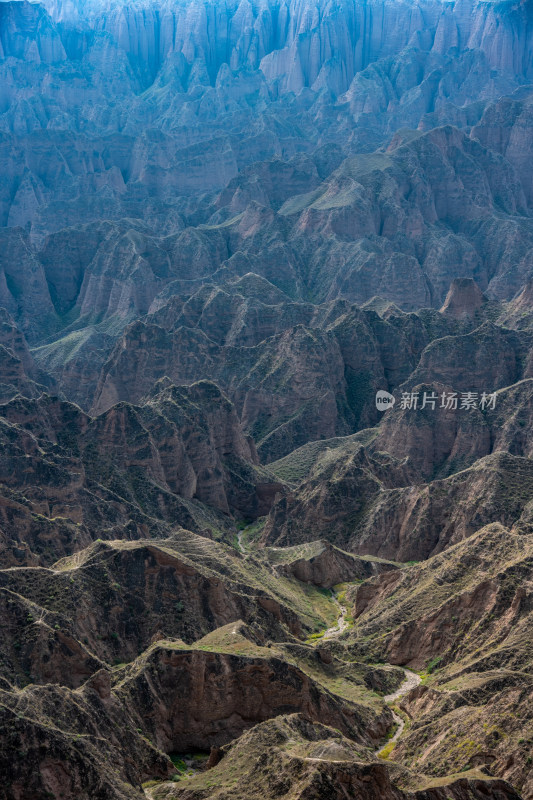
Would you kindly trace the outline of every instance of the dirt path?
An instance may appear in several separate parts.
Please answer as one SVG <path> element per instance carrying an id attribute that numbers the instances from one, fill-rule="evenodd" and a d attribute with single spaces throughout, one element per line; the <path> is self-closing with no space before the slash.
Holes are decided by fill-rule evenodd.
<path id="1" fill-rule="evenodd" d="M 421 683 L 421 679 L 419 675 L 409 670 L 404 668 L 405 679 L 396 692 L 384 697 L 384 702 L 390 705 L 409 693 L 410 691 Z M 339 610 L 339 615 L 335 625 L 327 629 L 321 641 L 325 640 L 335 638 L 341 634 L 348 626 L 346 619 L 348 612 L 347 608 L 338 599 L 337 593 L 332 589 L 332 597 Z M 389 747 L 391 743 L 395 743 L 402 735 L 405 727 L 405 721 L 401 716 L 391 709 L 394 720 L 398 727 L 393 737 L 383 746 L 376 751 L 376 755 L 379 755 L 385 748 Z"/>
<path id="2" fill-rule="evenodd" d="M 384 701 L 387 703 L 393 703 L 401 697 L 409 693 L 410 691 L 421 683 L 421 677 L 415 673 L 409 670 L 404 668 L 405 677 L 404 681 L 396 692 L 384 697 Z"/>
<path id="3" fill-rule="evenodd" d="M 339 635 L 348 628 L 348 624 L 346 620 L 346 617 L 348 613 L 348 608 L 339 602 L 337 594 L 334 589 L 331 589 L 332 597 L 339 611 L 338 619 L 335 625 L 327 629 L 322 638 L 322 640 L 334 638 Z"/>
<path id="4" fill-rule="evenodd" d="M 397 691 L 384 697 L 384 701 L 388 704 L 395 702 L 403 696 L 407 695 L 410 691 L 421 683 L 421 677 L 410 670 L 404 669 L 405 679 Z M 391 709 L 394 720 L 398 726 L 394 735 L 384 746 L 379 748 L 376 752 L 377 757 L 392 744 L 399 740 L 405 728 L 405 721 L 401 716 Z"/>
<path id="5" fill-rule="evenodd" d="M 242 538 L 244 531 L 245 530 L 240 530 L 237 534 L 237 541 L 239 550 L 242 554 L 246 554 L 246 551 L 242 542 Z"/>

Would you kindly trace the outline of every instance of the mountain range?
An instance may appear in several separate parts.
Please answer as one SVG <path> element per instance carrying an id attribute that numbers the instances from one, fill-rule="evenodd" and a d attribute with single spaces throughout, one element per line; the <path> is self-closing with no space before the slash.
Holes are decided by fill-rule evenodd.
<path id="1" fill-rule="evenodd" d="M 138 0 L 1 0 L 0 5 L 0 690 L 0 798 L 7 800 L 251 800 L 348 800 L 531 800 L 533 796 L 533 166 L 533 6 L 527 0 Z M 388 411 L 375 402 L 378 391 L 390 398 Z"/>

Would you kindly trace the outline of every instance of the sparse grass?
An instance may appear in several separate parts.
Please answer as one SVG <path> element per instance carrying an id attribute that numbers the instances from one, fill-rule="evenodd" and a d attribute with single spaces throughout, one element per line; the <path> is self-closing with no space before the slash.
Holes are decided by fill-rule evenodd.
<path id="1" fill-rule="evenodd" d="M 283 458 L 268 465 L 270 470 L 282 480 L 294 484 L 298 484 L 310 475 L 314 468 L 319 469 L 331 461 L 337 459 L 344 453 L 349 453 L 356 450 L 362 445 L 368 444 L 377 434 L 377 429 L 366 429 L 346 437 L 338 437 L 330 439 L 319 440 L 305 444 Z"/>
<path id="2" fill-rule="evenodd" d="M 442 660 L 442 656 L 437 656 L 427 661 L 426 674 L 430 675 L 437 669 L 439 665 Z"/>
<path id="3" fill-rule="evenodd" d="M 169 756 L 177 772 L 183 773 L 187 771 L 187 764 L 183 761 L 182 757 L 172 754 Z"/>
<path id="4" fill-rule="evenodd" d="M 494 779 L 489 775 L 476 768 L 475 768 L 453 774 L 449 774 L 445 776 L 441 777 L 430 778 L 417 788 L 421 790 L 426 790 L 432 788 L 442 787 L 450 784 L 457 780 L 462 779 L 490 781 Z"/>
<path id="5" fill-rule="evenodd" d="M 378 757 L 383 760 L 387 760 L 392 752 L 395 746 L 396 742 L 389 742 L 385 747 L 380 750 L 378 754 Z"/>
<path id="6" fill-rule="evenodd" d="M 307 643 L 311 643 L 311 644 L 315 643 L 319 640 L 324 637 L 325 634 L 327 629 L 324 629 L 324 630 L 312 633 L 306 640 Z"/>
<path id="7" fill-rule="evenodd" d="M 251 547 L 259 538 L 264 528 L 266 521 L 266 517 L 262 517 L 245 527 L 242 531 L 241 541 L 246 549 L 250 549 Z"/>

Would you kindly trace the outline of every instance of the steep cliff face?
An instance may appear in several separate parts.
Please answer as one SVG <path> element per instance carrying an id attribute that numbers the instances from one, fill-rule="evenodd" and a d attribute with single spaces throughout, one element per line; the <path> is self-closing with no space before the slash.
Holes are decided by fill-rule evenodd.
<path id="1" fill-rule="evenodd" d="M 175 297 L 146 319 L 128 326 L 101 370 L 93 404 L 95 414 L 107 410 L 114 402 L 128 398 L 135 401 L 146 395 L 162 373 L 177 383 L 189 383 L 207 375 L 218 382 L 233 400 L 245 431 L 254 437 L 261 459 L 266 463 L 282 456 L 307 441 L 347 433 L 353 426 L 362 427 L 374 424 L 379 418 L 371 397 L 386 381 L 393 388 L 409 376 L 426 344 L 437 335 L 444 335 L 454 330 L 455 322 L 430 312 L 425 320 L 415 314 L 395 314 L 385 321 L 370 309 L 362 309 L 343 301 L 320 304 L 280 302 L 279 292 L 270 305 L 261 284 L 262 302 L 249 298 L 243 281 L 240 285 L 230 284 L 223 291 L 206 285 L 184 302 Z"/>
<path id="2" fill-rule="evenodd" d="M 169 525 L 179 523 L 198 531 L 226 528 L 231 512 L 251 519 L 266 512 L 282 484 L 257 464 L 256 450 L 241 430 L 233 407 L 215 385 L 204 382 L 191 387 L 159 387 L 141 408 L 122 403 L 93 420 L 74 405 L 45 395 L 36 400 L 18 397 L 2 406 L 1 434 L 4 444 L 1 474 L 3 523 L 0 540 L 5 563 L 45 563 L 86 545 L 98 538 L 122 538 L 117 526 L 128 539 L 170 531 Z"/>
<path id="3" fill-rule="evenodd" d="M 117 693 L 134 718 L 144 722 L 147 732 L 164 752 L 186 752 L 192 748 L 205 749 L 226 744 L 255 723 L 283 713 L 302 712 L 307 719 L 325 722 L 339 729 L 360 744 L 367 746 L 382 737 L 388 726 L 390 713 L 387 708 L 379 717 L 367 708 L 334 697 L 301 670 L 281 660 L 265 648 L 248 655 L 218 652 L 203 652 L 201 648 L 166 647 L 162 642 L 142 657 L 142 670 L 135 669 L 135 663 L 126 673 Z M 157 715 L 150 711 L 158 708 Z"/>
<path id="4" fill-rule="evenodd" d="M 451 278 L 472 277 L 488 295 L 510 300 L 530 274 L 531 234 L 527 131 L 531 61 L 529 5 L 465 2 L 315 2 L 207 4 L 196 2 L 91 3 L 1 4 L 0 183 L 0 223 L 7 227 L 0 262 L 0 300 L 32 344 L 43 344 L 42 362 L 56 376 L 60 363 L 71 388 L 96 376 L 118 333 L 129 323 L 177 292 L 185 297 L 208 280 L 217 285 L 257 272 L 294 300 L 345 298 L 364 303 L 378 293 L 407 308 L 442 304 Z M 397 131 L 406 127 L 425 132 L 425 136 Z M 60 329 L 68 339 L 54 347 Z M 370 155 L 379 145 L 387 151 Z"/>
<path id="5" fill-rule="evenodd" d="M 30 62 L 50 64 L 59 63 L 67 59 L 67 55 L 57 28 L 46 12 L 42 5 L 32 4 L 28 2 L 14 3 L 7 2 L 0 5 L 0 57 L 4 59 L 11 58 L 23 59 Z"/>
<path id="6" fill-rule="evenodd" d="M 492 524 L 459 545 L 402 573 L 387 573 L 354 591 L 355 641 L 360 640 L 356 648 L 372 649 L 375 657 L 383 646 L 389 661 L 435 670 L 425 685 L 414 689 L 400 705 L 411 720 L 410 731 L 394 756 L 415 769 L 452 769 L 456 771 L 476 765 L 511 780 L 526 798 L 531 794 L 531 762 L 518 719 L 527 720 L 527 729 L 531 731 L 531 655 L 529 645 L 532 625 L 531 604 L 532 537 Z"/>
<path id="7" fill-rule="evenodd" d="M 1 3 L 1 37 L 0 160 L 4 168 L 0 189 L 0 218 L 4 224 L 30 226 L 34 237 L 42 241 L 47 232 L 91 219 L 150 216 L 157 226 L 173 228 L 180 209 L 175 196 L 222 189 L 246 164 L 278 156 L 285 158 L 335 142 L 348 152 L 372 150 L 404 126 L 426 129 L 446 123 L 467 127 L 479 121 L 486 103 L 507 95 L 532 77 L 530 6 L 466 1 L 454 3 L 371 0 L 344 3 L 278 2 L 207 4 L 202 2 L 74 3 L 51 1 L 44 6 L 25 2 Z"/>
<path id="8" fill-rule="evenodd" d="M 477 292 L 470 306 L 474 313 L 471 332 L 439 337 L 425 348 L 415 369 L 396 395 L 397 404 L 385 414 L 378 429 L 345 438 L 308 446 L 273 464 L 272 469 L 297 484 L 294 490 L 274 503 L 263 533 L 264 543 L 286 545 L 310 540 L 309 531 L 338 545 L 362 554 L 368 553 L 398 560 L 425 558 L 471 535 L 482 525 L 497 521 L 509 527 L 526 518 L 531 488 L 531 332 L 527 329 L 515 331 L 486 321 L 477 328 L 475 317 L 486 308 Z M 461 410 L 461 397 L 471 392 L 478 401 L 484 393 L 494 393 L 495 408 Z M 455 285 L 441 314 L 446 318 L 457 300 L 457 308 L 465 308 Z M 456 393 L 457 409 L 443 406 L 441 398 Z M 421 399 L 416 408 L 401 404 L 402 395 Z M 436 401 L 424 406 L 423 395 Z M 522 293 L 511 308 L 520 308 Z"/>
<path id="9" fill-rule="evenodd" d="M 437 786 L 418 791 L 402 790 L 400 773 L 390 772 L 384 763 L 368 763 L 360 749 L 338 731 L 323 725 L 311 725 L 301 714 L 290 714 L 258 725 L 231 744 L 220 749 L 219 754 L 220 760 L 213 770 L 197 777 L 185 787 L 164 782 L 153 790 L 156 800 L 204 800 L 207 791 L 212 800 L 223 800 L 230 795 L 237 800 L 245 800 L 258 794 L 266 800 L 274 800 L 290 786 L 293 800 L 343 800 L 347 797 L 362 796 L 384 800 L 462 800 L 483 796 L 491 800 L 517 800 L 518 796 L 505 782 L 463 777 Z M 238 782 L 231 776 L 239 774 Z"/>
<path id="10" fill-rule="evenodd" d="M 487 106 L 479 122 L 472 128 L 472 136 L 476 138 L 486 146 L 504 155 L 515 168 L 522 182 L 527 199 L 530 203 L 533 195 L 533 175 L 531 169 L 531 140 L 530 133 L 533 116 L 533 110 L 532 106 L 533 94 L 530 87 L 525 87 L 511 95 Z"/>
<path id="11" fill-rule="evenodd" d="M 44 4 L 53 18 L 65 23 L 87 19 L 94 26 L 111 34 L 119 43 L 146 80 L 154 77 L 163 62 L 173 53 L 182 54 L 189 62 L 194 58 L 201 58 L 212 83 L 225 62 L 235 69 L 245 66 L 261 69 L 270 80 L 281 80 L 281 89 L 296 91 L 333 76 L 344 91 L 355 74 L 377 58 L 394 54 L 416 40 L 437 53 L 445 53 L 452 47 L 485 51 L 492 68 L 529 76 L 532 65 L 529 38 L 531 34 L 529 9 L 525 3 L 515 7 L 510 3 L 496 5 L 462 0 L 449 4 L 425 0 L 421 2 L 393 2 L 389 0 L 367 0 L 347 3 L 292 0 L 288 2 L 230 2 L 222 6 L 180 2 L 143 3 L 133 7 L 118 2 L 80 3 L 75 6 L 62 0 L 46 0 Z"/>
<path id="12" fill-rule="evenodd" d="M 314 624 L 313 615 L 301 614 L 293 583 L 272 574 L 268 562 L 246 566 L 239 555 L 227 546 L 177 528 L 167 540 L 136 542 L 98 542 L 58 562 L 50 569 L 30 567 L 0 570 L 0 601 L 5 612 L 1 624 L 5 644 L 0 674 L 13 685 L 54 682 L 76 689 L 104 665 L 131 662 L 157 639 L 170 638 L 190 643 L 230 623 L 247 624 L 250 637 L 257 642 L 290 640 Z"/>

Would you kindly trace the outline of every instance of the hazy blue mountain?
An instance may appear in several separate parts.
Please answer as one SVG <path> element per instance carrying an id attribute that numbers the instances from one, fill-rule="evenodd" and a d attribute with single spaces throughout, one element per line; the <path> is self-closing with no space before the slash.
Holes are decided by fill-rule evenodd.
<path id="1" fill-rule="evenodd" d="M 532 800 L 533 293 L 533 4 L 518 0 L 0 0 L 0 774 L 0 800 L 349 800 Z M 375 403 L 377 391 L 394 394 L 386 413 Z"/>

